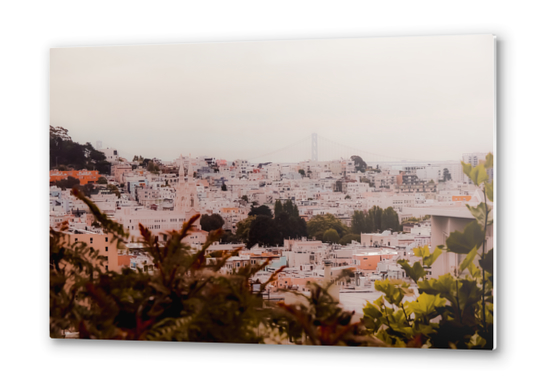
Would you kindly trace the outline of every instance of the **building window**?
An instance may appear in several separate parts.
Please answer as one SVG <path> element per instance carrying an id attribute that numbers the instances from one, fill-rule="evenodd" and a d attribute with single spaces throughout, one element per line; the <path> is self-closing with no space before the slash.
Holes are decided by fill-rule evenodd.
<path id="1" fill-rule="evenodd" d="M 108 252 L 108 247 L 105 247 L 105 251 Z"/>
<path id="2" fill-rule="evenodd" d="M 90 242 L 92 245 L 93 242 L 93 238 L 90 238 Z"/>
<path id="3" fill-rule="evenodd" d="M 108 242 L 108 237 L 105 237 L 105 242 Z"/>

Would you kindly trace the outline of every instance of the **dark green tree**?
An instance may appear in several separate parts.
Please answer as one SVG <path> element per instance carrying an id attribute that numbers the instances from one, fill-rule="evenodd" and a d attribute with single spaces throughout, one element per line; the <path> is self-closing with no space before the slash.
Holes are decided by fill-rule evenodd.
<path id="1" fill-rule="evenodd" d="M 322 241 L 324 232 L 330 229 L 335 229 L 337 232 L 340 238 L 348 232 L 348 228 L 338 219 L 334 215 L 330 214 L 326 214 L 324 215 L 317 215 L 310 219 L 307 223 L 307 230 L 309 236 Z"/>
<path id="2" fill-rule="evenodd" d="M 340 238 L 339 234 L 338 233 L 335 229 L 329 229 L 324 232 L 322 241 L 327 243 L 336 244 L 339 242 Z"/>
<path id="3" fill-rule="evenodd" d="M 378 206 L 372 206 L 368 211 L 368 221 L 372 224 L 371 227 L 371 232 L 381 232 L 382 228 L 382 217 L 383 209 Z"/>
<path id="4" fill-rule="evenodd" d="M 116 197 L 120 198 L 121 196 L 120 192 L 117 186 L 112 184 L 108 184 L 107 186 L 107 190 L 108 190 L 116 195 Z"/>
<path id="5" fill-rule="evenodd" d="M 274 212 L 274 216 L 276 217 L 280 215 L 282 213 L 283 209 L 283 207 L 281 201 L 277 199 L 275 202 Z"/>
<path id="6" fill-rule="evenodd" d="M 67 129 L 60 127 L 54 127 L 50 126 L 50 169 L 57 168 L 61 166 L 78 170 L 86 169 L 89 170 L 97 170 L 102 174 L 109 174 L 111 169 L 111 164 L 107 162 L 104 154 L 100 151 L 95 150 L 91 144 L 87 143 L 83 145 L 73 141 L 69 135 Z"/>
<path id="7" fill-rule="evenodd" d="M 70 189 L 80 184 L 80 180 L 71 176 L 69 176 L 65 179 L 64 179 L 53 182 L 53 184 L 63 189 L 63 190 Z"/>
<path id="8" fill-rule="evenodd" d="M 351 230 L 353 234 L 360 234 L 365 232 L 363 232 L 367 227 L 366 219 L 367 220 L 365 213 L 362 211 L 354 211 L 352 218 Z"/>
<path id="9" fill-rule="evenodd" d="M 247 247 L 250 248 L 257 244 L 261 246 L 277 246 L 282 245 L 283 241 L 274 220 L 270 216 L 264 215 L 259 215 L 252 221 L 248 237 Z"/>
<path id="10" fill-rule="evenodd" d="M 160 172 L 160 168 L 158 165 L 154 163 L 155 162 L 151 160 L 147 162 L 147 171 L 148 171 L 155 174 L 159 174 Z M 149 159 L 144 159 L 147 160 Z"/>
<path id="11" fill-rule="evenodd" d="M 448 169 L 449 168 L 444 168 L 443 173 L 443 181 L 445 181 L 445 182 L 452 179 L 450 172 Z"/>
<path id="12" fill-rule="evenodd" d="M 300 217 L 297 206 L 290 200 L 288 200 L 282 205 L 278 199 L 275 205 L 275 214 L 274 221 L 282 239 L 293 238 L 295 239 L 308 236 L 308 234 L 305 220 Z M 278 207 L 278 213 L 276 212 Z"/>
<path id="13" fill-rule="evenodd" d="M 360 156 L 354 155 L 350 157 L 352 158 L 350 159 L 354 161 L 356 171 L 358 171 L 365 172 L 367 168 L 367 165 Z"/>
<path id="14" fill-rule="evenodd" d="M 239 243 L 240 241 L 238 237 L 230 231 L 224 231 L 224 233 L 221 238 L 220 241 L 220 243 L 227 244 L 232 244 Z"/>
<path id="15" fill-rule="evenodd" d="M 251 225 L 254 220 L 257 216 L 248 216 L 246 219 L 242 220 L 237 223 L 235 235 L 240 241 L 246 244 L 247 244 L 249 240 L 249 236 Z"/>
<path id="16" fill-rule="evenodd" d="M 258 207 L 253 206 L 249 212 L 248 216 L 258 216 L 262 215 L 266 216 L 273 217 L 273 214 L 268 206 L 264 205 L 260 205 L 262 206 L 256 206 Z"/>
<path id="17" fill-rule="evenodd" d="M 386 230 L 399 231 L 400 227 L 400 226 L 399 220 L 397 212 L 391 207 L 387 207 L 382 213 L 382 230 Z"/>
<path id="18" fill-rule="evenodd" d="M 347 234 L 340 239 L 339 244 L 344 245 L 352 244 L 350 243 L 353 241 L 360 242 L 360 234 L 349 233 L 351 234 Z"/>
<path id="19" fill-rule="evenodd" d="M 209 231 L 221 229 L 224 224 L 224 220 L 219 214 L 215 214 L 209 215 L 205 214 L 201 216 L 200 223 L 202 230 Z"/>

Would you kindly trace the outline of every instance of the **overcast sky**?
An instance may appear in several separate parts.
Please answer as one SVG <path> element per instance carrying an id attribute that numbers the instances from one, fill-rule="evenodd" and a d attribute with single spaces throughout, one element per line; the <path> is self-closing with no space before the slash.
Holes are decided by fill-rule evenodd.
<path id="1" fill-rule="evenodd" d="M 135 154 L 172 161 L 181 154 L 205 155 L 232 160 L 240 158 L 254 159 L 305 139 L 315 133 L 339 143 L 368 152 L 405 159 L 459 160 L 465 152 L 488 152 L 493 150 L 494 108 L 494 38 L 490 35 L 303 40 L 163 45 L 68 48 L 51 49 L 50 103 L 50 125 L 65 127 L 75 141 L 96 143 L 100 139 L 104 147 L 117 148 L 122 156 L 131 160 Z M 286 151 L 279 151 L 261 160 L 289 161 L 288 153 L 305 150 L 308 158 L 310 141 L 306 140 Z"/>

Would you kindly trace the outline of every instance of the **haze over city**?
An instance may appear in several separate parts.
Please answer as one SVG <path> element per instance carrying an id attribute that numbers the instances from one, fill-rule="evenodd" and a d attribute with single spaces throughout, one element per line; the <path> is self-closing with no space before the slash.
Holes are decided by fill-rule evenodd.
<path id="1" fill-rule="evenodd" d="M 253 158 L 275 151 L 274 155 L 261 161 L 292 161 L 287 155 L 306 147 L 308 153 L 310 143 L 293 146 L 289 151 L 280 149 L 305 140 L 315 133 L 343 145 L 394 158 L 436 161 L 461 159 L 463 153 L 492 151 L 494 124 L 494 63 L 488 39 L 493 40 L 491 35 L 459 36 L 308 40 L 105 47 L 63 48 L 51 49 L 51 125 L 65 127 L 77 142 L 103 142 L 103 146 L 118 149 L 121 156 L 131 159 L 134 155 L 171 160 L 178 158 L 179 153 L 228 159 Z"/>

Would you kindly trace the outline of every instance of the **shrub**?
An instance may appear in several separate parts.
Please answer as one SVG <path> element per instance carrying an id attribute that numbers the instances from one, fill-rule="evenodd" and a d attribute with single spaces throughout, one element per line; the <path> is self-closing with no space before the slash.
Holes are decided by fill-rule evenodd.
<path id="1" fill-rule="evenodd" d="M 486 230 L 492 223 L 491 210 L 486 200 L 493 201 L 493 182 L 490 183 L 486 170 L 493 167 L 493 154 L 488 154 L 485 162 L 474 168 L 468 164 L 463 163 L 463 171 L 484 193 L 484 201 L 476 207 L 467 206 L 475 219 L 461 231 L 452 232 L 446 241 L 446 245 L 438 246 L 432 254 L 427 246 L 413 250 L 416 256 L 422 260 L 411 265 L 405 260 L 398 261 L 405 272 L 416 284 L 419 294 L 415 301 L 403 302 L 404 296 L 415 294 L 409 284 L 399 280 L 387 280 L 375 283 L 375 288 L 385 294 L 372 303 L 368 303 L 363 310 L 364 314 L 363 321 L 369 332 L 387 344 L 399 347 L 418 347 L 474 349 L 493 349 L 493 250 L 487 250 Z M 437 278 L 427 279 L 425 267 L 430 267 L 444 250 L 455 253 L 466 255 L 455 274 L 448 273 Z"/>

